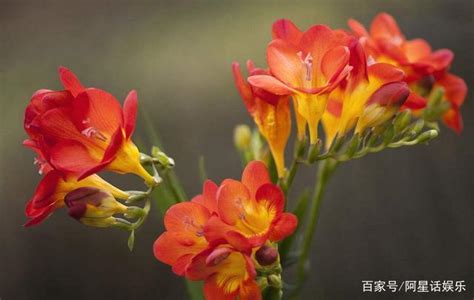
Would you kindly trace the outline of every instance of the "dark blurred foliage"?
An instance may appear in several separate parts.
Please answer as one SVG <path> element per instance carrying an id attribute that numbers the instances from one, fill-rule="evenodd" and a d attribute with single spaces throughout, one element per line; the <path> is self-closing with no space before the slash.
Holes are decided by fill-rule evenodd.
<path id="1" fill-rule="evenodd" d="M 205 155 L 208 175 L 217 181 L 240 174 L 241 166 L 232 144 L 232 129 L 238 123 L 252 124 L 233 85 L 230 69 L 232 60 L 242 62 L 251 57 L 259 65 L 263 65 L 272 22 L 281 17 L 290 18 L 303 29 L 314 23 L 324 23 L 334 27 L 343 27 L 350 16 L 367 24 L 379 11 L 393 13 L 408 38 L 424 37 L 436 48 L 450 48 L 457 54 L 451 71 L 465 78 L 469 87 L 473 79 L 473 1 L 116 1 L 8 1 L 0 0 L 0 234 L 0 296 L 1 300 L 32 299 L 185 299 L 184 284 L 166 266 L 156 261 L 151 250 L 153 241 L 163 229 L 157 210 L 137 234 L 135 251 L 129 254 L 124 231 L 87 228 L 69 218 L 62 210 L 36 228 L 25 229 L 23 208 L 40 179 L 33 164 L 33 153 L 20 145 L 26 136 L 22 129 L 23 111 L 34 91 L 41 88 L 61 89 L 56 72 L 58 65 L 70 67 L 86 85 L 100 87 L 123 99 L 130 88 L 138 89 L 140 106 L 149 112 L 168 153 L 176 159 L 178 172 L 189 195 L 199 193 L 198 156 Z M 305 299 L 470 299 L 474 291 L 473 235 L 473 156 L 474 112 L 471 92 L 463 109 L 465 129 L 460 137 L 443 127 L 441 136 L 429 145 L 388 151 L 343 164 L 329 185 L 312 251 L 312 270 L 305 288 Z M 413 295 L 405 294 L 361 295 L 361 280 L 428 280 L 445 279 L 468 280 L 468 292 L 461 295 Z M 303 168 L 293 189 L 293 196 L 314 182 L 315 168 Z M 123 188 L 136 188 L 140 180 L 123 176 L 112 178 Z M 141 118 L 135 140 L 149 146 Z"/>

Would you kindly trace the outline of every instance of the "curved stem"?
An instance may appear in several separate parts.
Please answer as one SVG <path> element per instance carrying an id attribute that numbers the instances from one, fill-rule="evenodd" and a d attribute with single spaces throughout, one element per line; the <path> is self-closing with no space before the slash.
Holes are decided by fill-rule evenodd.
<path id="1" fill-rule="evenodd" d="M 311 244 L 318 220 L 320 208 L 326 186 L 338 163 L 338 162 L 332 159 L 328 159 L 321 161 L 318 167 L 318 173 L 316 185 L 311 203 L 311 207 L 309 219 L 309 222 L 304 233 L 302 248 L 297 264 L 297 288 L 296 293 L 300 292 L 302 286 L 305 279 L 307 262 L 311 247 Z"/>

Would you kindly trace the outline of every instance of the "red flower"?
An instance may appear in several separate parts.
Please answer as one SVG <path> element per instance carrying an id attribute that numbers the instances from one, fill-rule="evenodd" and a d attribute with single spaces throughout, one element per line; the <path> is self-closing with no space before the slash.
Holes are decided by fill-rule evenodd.
<path id="1" fill-rule="evenodd" d="M 209 248 L 195 256 L 186 270 L 186 277 L 191 280 L 205 280 L 204 289 L 206 300 L 232 300 L 237 298 L 241 300 L 257 300 L 261 299 L 261 291 L 255 279 L 256 275 L 256 271 L 253 263 L 250 257 L 237 251 L 231 247 L 224 245 L 214 248 Z"/>
<path id="2" fill-rule="evenodd" d="M 458 133 L 462 130 L 462 118 L 460 114 L 460 107 L 464 101 L 467 91 L 467 87 L 464 80 L 447 72 L 454 56 L 451 50 L 443 49 L 432 51 L 431 46 L 423 39 L 406 40 L 394 18 L 390 14 L 382 13 L 374 18 L 369 32 L 358 22 L 354 20 L 349 20 L 349 25 L 355 35 L 359 37 L 370 59 L 380 62 L 385 62 L 402 68 L 407 74 L 406 80 L 417 94 L 412 93 L 406 102 L 404 107 L 417 110 L 424 107 L 427 101 L 424 97 L 428 96 L 433 83 L 427 85 L 426 81 L 434 81 L 434 86 L 443 86 L 446 91 L 445 98 L 451 107 L 443 114 L 443 119 L 446 125 Z"/>
<path id="3" fill-rule="evenodd" d="M 355 41 L 350 46 L 351 51 L 350 64 L 353 68 L 348 78 L 343 80 L 339 86 L 330 94 L 326 112 L 323 116 L 323 123 L 326 134 L 326 146 L 330 146 L 336 134 L 343 136 L 350 130 L 355 127 L 355 133 L 361 133 L 367 128 L 378 126 L 389 119 L 396 113 L 407 98 L 409 94 L 408 85 L 403 81 L 405 76 L 401 70 L 392 65 L 384 63 L 377 63 L 367 66 L 365 54 L 359 42 Z"/>
<path id="4" fill-rule="evenodd" d="M 41 222 L 54 212 L 54 210 L 64 206 L 64 197 L 70 192 L 81 187 L 95 187 L 109 192 L 115 197 L 121 199 L 127 199 L 129 195 L 123 191 L 113 186 L 97 175 L 91 175 L 79 181 L 73 177 L 68 177 L 66 180 L 61 173 L 53 169 L 44 176 L 36 189 L 34 196 L 28 201 L 25 210 L 26 215 L 29 219 L 25 226 L 35 225 Z"/>
<path id="5" fill-rule="evenodd" d="M 243 78 L 237 63 L 234 63 L 232 67 L 236 86 L 246 106 L 248 111 L 253 118 L 258 127 L 260 132 L 264 136 L 268 143 L 276 165 L 279 177 L 283 177 L 285 173 L 285 168 L 284 157 L 285 149 L 291 130 L 291 120 L 289 102 L 289 97 L 276 95 L 268 92 L 260 88 L 249 85 Z M 258 75 L 269 75 L 268 71 L 254 67 L 252 62 L 248 60 L 247 65 L 249 76 Z"/>
<path id="6" fill-rule="evenodd" d="M 166 212 L 164 220 L 166 230 L 154 243 L 154 253 L 157 259 L 172 266 L 174 272 L 191 280 L 205 280 L 204 292 L 207 299 L 261 299 L 260 290 L 256 280 L 256 267 L 266 266 L 276 262 L 278 254 L 272 244 L 283 239 L 295 230 L 297 223 L 296 216 L 283 212 L 284 196 L 277 186 L 270 183 L 268 171 L 262 162 L 254 161 L 248 164 L 243 173 L 241 182 L 230 179 L 225 179 L 219 187 L 211 181 L 205 181 L 202 194 L 195 197 L 189 202 L 185 202 L 174 205 Z"/>
<path id="7" fill-rule="evenodd" d="M 273 27 L 274 40 L 267 47 L 267 61 L 272 75 L 258 75 L 250 76 L 248 80 L 253 86 L 261 88 L 277 95 L 293 95 L 297 112 L 297 123 L 299 140 L 304 138 L 306 122 L 308 124 L 310 133 L 310 142 L 314 145 L 317 141 L 317 128 L 326 106 L 329 93 L 346 77 L 351 68 L 348 64 L 349 60 L 349 52 L 348 45 L 353 38 L 341 30 L 333 30 L 323 25 L 315 25 L 302 34 L 289 20 L 280 20 L 275 23 Z"/>
<path id="8" fill-rule="evenodd" d="M 154 183 L 153 177 L 140 165 L 138 148 L 130 141 L 134 130 L 137 110 L 137 96 L 135 90 L 129 93 L 122 109 L 118 101 L 110 94 L 102 90 L 94 88 L 84 88 L 73 73 L 62 66 L 59 71 L 61 81 L 65 87 L 65 91 L 58 91 L 40 90 L 34 94 L 25 112 L 25 129 L 32 139 L 38 146 L 42 154 L 52 167 L 62 173 L 76 176 L 80 180 L 105 168 L 118 173 L 134 173 L 144 178 L 149 185 Z"/>
<path id="9" fill-rule="evenodd" d="M 222 239 L 241 251 L 248 252 L 252 248 L 261 246 L 268 240 L 278 242 L 295 231 L 297 220 L 293 214 L 284 212 L 284 196 L 279 187 L 271 183 L 268 172 L 264 164 L 258 161 L 253 161 L 248 164 L 243 173 L 241 181 L 227 179 L 220 185 L 217 195 L 217 215 L 212 216 L 205 227 L 206 238 L 212 243 Z"/>

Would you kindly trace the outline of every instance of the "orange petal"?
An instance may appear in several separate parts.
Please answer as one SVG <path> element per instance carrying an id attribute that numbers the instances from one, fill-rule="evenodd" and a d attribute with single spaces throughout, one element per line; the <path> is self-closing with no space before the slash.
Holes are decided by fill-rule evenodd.
<path id="1" fill-rule="evenodd" d="M 326 52 L 322 59 L 321 66 L 321 70 L 325 77 L 331 81 L 337 78 L 349 61 L 350 53 L 348 47 L 340 46 L 332 49 Z"/>
<path id="2" fill-rule="evenodd" d="M 209 211 L 203 206 L 197 203 L 193 202 L 183 202 L 174 205 L 170 207 L 166 213 L 164 218 L 164 222 L 165 226 L 168 231 L 183 231 L 190 232 L 201 237 L 204 233 L 204 227 L 206 223 L 210 217 Z"/>
<path id="3" fill-rule="evenodd" d="M 219 215 L 224 222 L 232 226 L 241 216 L 245 214 L 244 208 L 251 200 L 251 195 L 247 187 L 243 184 L 237 181 L 228 180 L 222 184 L 218 191 L 218 209 Z"/>
<path id="4" fill-rule="evenodd" d="M 252 198 L 255 197 L 256 193 L 260 186 L 271 182 L 269 173 L 267 168 L 263 162 L 259 161 L 250 161 L 247 165 L 243 171 L 241 181 L 248 189 Z"/>
<path id="5" fill-rule="evenodd" d="M 443 120 L 446 125 L 453 130 L 458 134 L 462 133 L 463 127 L 463 120 L 459 110 L 454 108 L 452 108 L 445 113 L 443 117 Z"/>
<path id="6" fill-rule="evenodd" d="M 405 76 L 404 72 L 392 65 L 384 63 L 377 63 L 368 67 L 368 74 L 371 81 L 375 79 L 382 83 L 386 83 L 391 82 L 400 81 L 404 80 Z"/>
<path id="7" fill-rule="evenodd" d="M 282 240 L 293 233 L 295 231 L 298 224 L 298 220 L 296 216 L 290 213 L 282 213 L 279 217 L 273 224 L 273 229 L 271 233 L 270 234 L 270 240 L 274 241 L 278 241 Z"/>
<path id="8" fill-rule="evenodd" d="M 294 90 L 276 78 L 272 76 L 268 75 L 255 75 L 248 77 L 248 82 L 253 86 L 264 90 L 276 95 L 288 95 L 293 94 Z"/>
<path id="9" fill-rule="evenodd" d="M 205 299 L 208 300 L 235 300 L 238 294 L 238 289 L 230 293 L 226 293 L 225 289 L 222 287 L 220 287 L 216 281 L 217 276 L 215 274 L 207 279 L 206 280 L 204 286 L 204 291 Z"/>
<path id="10" fill-rule="evenodd" d="M 203 191 L 202 195 L 197 195 L 199 196 L 194 197 L 192 201 L 200 204 L 207 208 L 211 214 L 213 213 L 217 213 L 217 194 L 218 186 L 211 180 L 206 180 L 204 183 L 203 187 Z"/>
<path id="11" fill-rule="evenodd" d="M 255 109 L 255 101 L 253 93 L 251 88 L 247 82 L 243 77 L 241 73 L 240 68 L 238 63 L 234 62 L 232 65 L 232 69 L 234 78 L 234 82 L 236 87 L 239 92 L 240 95 L 244 102 L 247 109 L 250 113 L 252 115 Z"/>
<path id="12" fill-rule="evenodd" d="M 307 72 L 305 66 L 298 55 L 301 51 L 300 49 L 289 41 L 280 39 L 271 41 L 267 48 L 267 61 L 272 74 L 285 84 L 294 87 L 302 87 L 303 81 Z M 280 95 L 283 93 L 274 93 Z"/>
<path id="13" fill-rule="evenodd" d="M 404 51 L 406 55 L 410 62 L 415 62 L 421 59 L 428 57 L 431 53 L 431 47 L 425 40 L 421 39 L 412 39 L 414 40 L 406 41 L 402 46 Z"/>
<path id="14" fill-rule="evenodd" d="M 348 21 L 348 25 L 349 27 L 352 31 L 355 36 L 360 38 L 361 37 L 365 37 L 369 36 L 369 34 L 364 26 L 359 22 L 353 19 L 349 19 Z"/>
<path id="15" fill-rule="evenodd" d="M 386 13 L 379 13 L 374 19 L 371 25 L 370 32 L 372 38 L 377 39 L 381 38 L 382 39 L 386 39 L 399 46 L 405 39 L 400 30 L 397 23 L 394 18 L 390 15 Z"/>
<path id="16" fill-rule="evenodd" d="M 243 282 L 240 288 L 239 294 L 240 298 L 240 300 L 261 300 L 262 298 L 262 293 L 259 286 L 255 280 L 250 278 L 249 279 Z"/>

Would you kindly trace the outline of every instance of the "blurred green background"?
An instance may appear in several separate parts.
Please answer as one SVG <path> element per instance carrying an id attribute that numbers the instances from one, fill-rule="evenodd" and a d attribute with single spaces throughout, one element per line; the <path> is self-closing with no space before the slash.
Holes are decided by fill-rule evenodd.
<path id="1" fill-rule="evenodd" d="M 189 195 L 199 194 L 198 157 L 204 154 L 209 177 L 218 181 L 226 177 L 238 177 L 241 171 L 239 159 L 233 148 L 232 129 L 238 123 L 252 123 L 234 87 L 230 70 L 231 61 L 245 62 L 250 57 L 259 65 L 263 65 L 272 22 L 280 17 L 291 18 L 302 30 L 315 23 L 324 23 L 334 27 L 343 27 L 350 16 L 367 24 L 378 12 L 385 11 L 393 14 L 408 37 L 424 37 L 436 48 L 448 47 L 457 54 L 451 71 L 463 77 L 470 87 L 473 79 L 473 1 L 124 1 L 0 1 L 0 239 L 0 296 L 1 300 L 22 299 L 185 299 L 184 283 L 165 266 L 154 259 L 151 248 L 162 227 L 157 210 L 137 234 L 135 251 L 129 254 L 124 231 L 86 228 L 60 211 L 40 226 L 28 229 L 21 227 L 25 220 L 23 209 L 40 179 L 33 164 L 33 153 L 20 145 L 26 137 L 22 126 L 23 112 L 33 91 L 41 88 L 60 89 L 56 67 L 63 65 L 72 69 L 86 86 L 100 87 L 123 99 L 130 89 L 137 88 L 140 106 L 150 114 L 168 153 L 177 161 L 176 169 Z M 388 151 L 344 164 L 338 171 L 329 186 L 312 252 L 312 271 L 306 285 L 303 299 L 459 299 L 473 295 L 473 178 L 474 115 L 471 92 L 463 109 L 465 129 L 460 137 L 444 128 L 441 136 L 427 147 L 423 146 Z M 414 295 L 400 294 L 362 295 L 361 280 L 468 280 L 468 292 L 461 295 L 447 294 Z M 313 183 L 315 168 L 304 168 L 297 178 L 294 193 Z M 132 177 L 119 177 L 115 182 L 125 188 L 136 188 L 140 181 Z M 135 139 L 146 144 L 143 119 L 140 119 Z"/>

